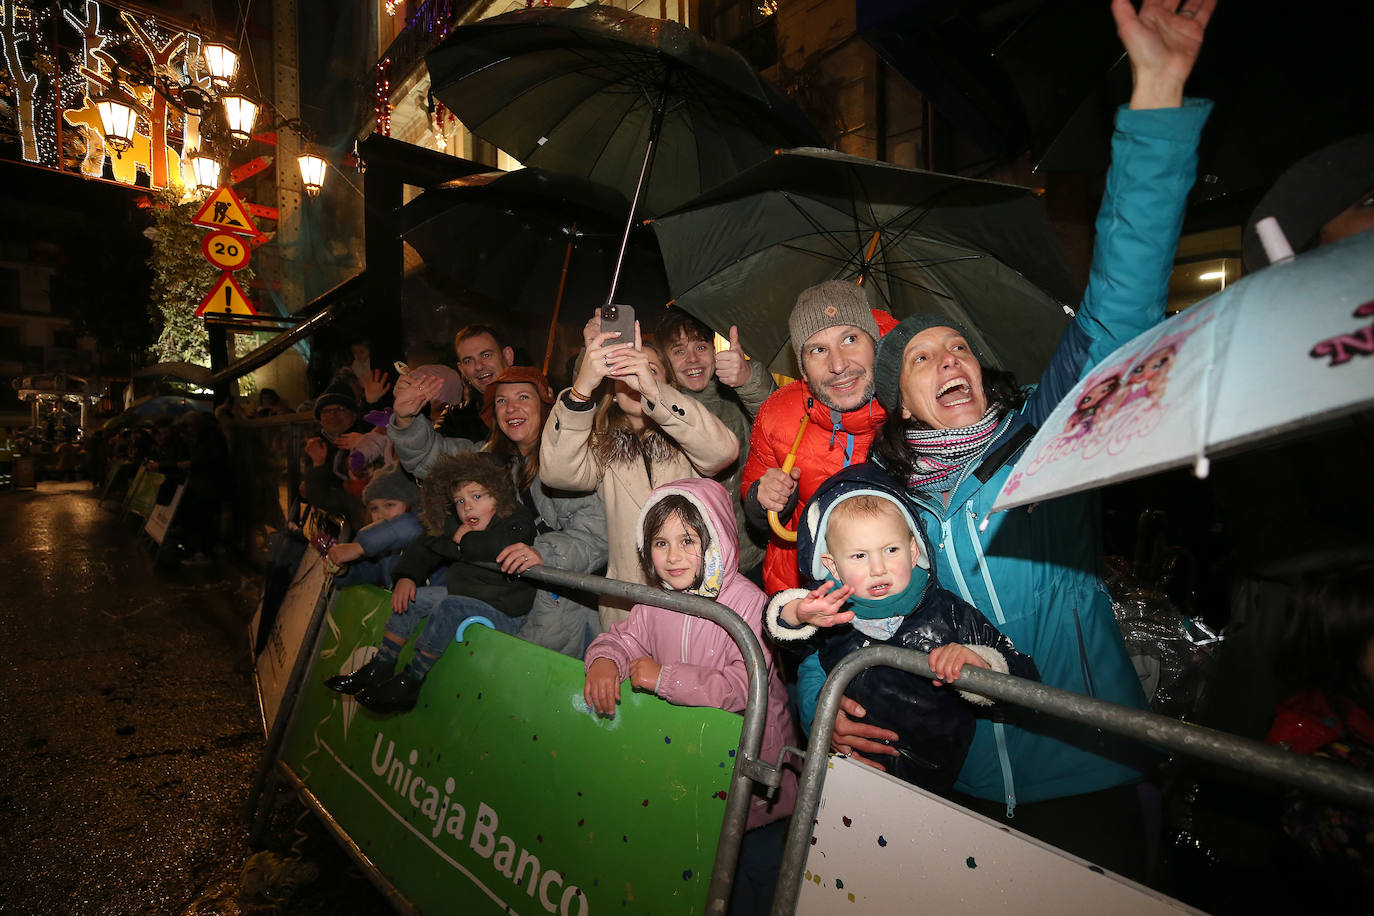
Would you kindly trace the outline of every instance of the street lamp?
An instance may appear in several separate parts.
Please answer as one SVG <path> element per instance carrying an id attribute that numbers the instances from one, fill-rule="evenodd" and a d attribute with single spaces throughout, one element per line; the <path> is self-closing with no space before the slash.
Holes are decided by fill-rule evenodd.
<path id="1" fill-rule="evenodd" d="M 189 159 L 195 182 L 195 192 L 214 190 L 219 186 L 221 167 L 220 163 L 209 156 L 199 151 Z"/>
<path id="2" fill-rule="evenodd" d="M 312 150 L 308 150 L 297 157 L 305 191 L 312 197 L 318 196 L 322 189 L 327 166 L 327 161 Z"/>
<path id="3" fill-rule="evenodd" d="M 213 84 L 219 88 L 227 88 L 233 78 L 236 71 L 238 55 L 224 44 L 212 43 L 204 46 L 203 51 L 207 67 Z"/>
<path id="4" fill-rule="evenodd" d="M 238 143 L 246 142 L 251 136 L 259 105 L 243 95 L 235 93 L 222 95 L 229 132 L 232 139 Z"/>
<path id="5" fill-rule="evenodd" d="M 96 100 L 97 108 L 101 121 L 106 144 L 116 151 L 117 157 L 132 146 L 137 123 L 137 114 L 130 99 L 118 89 L 118 78 L 116 72 L 109 91 Z"/>

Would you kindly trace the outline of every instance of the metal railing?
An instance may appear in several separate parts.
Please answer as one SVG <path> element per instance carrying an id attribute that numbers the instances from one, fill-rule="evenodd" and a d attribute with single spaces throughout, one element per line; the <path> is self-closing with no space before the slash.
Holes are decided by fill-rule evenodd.
<path id="1" fill-rule="evenodd" d="M 959 689 L 1035 710 L 1066 720 L 1264 777 L 1360 807 L 1374 810 L 1374 776 L 1333 762 L 1306 757 L 1255 741 L 1008 675 L 966 666 L 959 677 Z M 825 778 L 826 761 L 840 700 L 851 680 L 867 667 L 884 666 L 935 679 L 924 652 L 887 646 L 873 646 L 853 652 L 832 669 L 820 693 L 788 835 L 773 910 L 774 916 L 785 916 L 795 909 L 801 886 L 805 860 Z"/>

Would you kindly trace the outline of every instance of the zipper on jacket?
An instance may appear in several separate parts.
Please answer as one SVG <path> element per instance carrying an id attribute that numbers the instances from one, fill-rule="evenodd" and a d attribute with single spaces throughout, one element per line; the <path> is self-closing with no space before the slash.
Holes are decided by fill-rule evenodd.
<path id="1" fill-rule="evenodd" d="M 1006 817 L 1013 820 L 1016 801 L 1013 773 L 1007 748 L 1004 723 L 994 722 L 992 726 L 1003 782 L 1006 805 Z M 976 606 L 961 569 L 950 520 L 941 518 L 942 548 L 947 542 L 949 559 L 961 597 L 970 604 Z M 983 553 L 971 515 L 972 509 L 965 504 L 966 516 L 976 555 L 994 607 L 994 612 L 999 624 L 1005 624 L 999 602 L 993 589 Z"/>
<path id="2" fill-rule="evenodd" d="M 688 661 L 688 647 L 690 630 L 692 625 L 692 617 L 689 615 L 684 615 L 684 625 L 682 630 L 681 645 L 681 663 L 686 664 Z"/>

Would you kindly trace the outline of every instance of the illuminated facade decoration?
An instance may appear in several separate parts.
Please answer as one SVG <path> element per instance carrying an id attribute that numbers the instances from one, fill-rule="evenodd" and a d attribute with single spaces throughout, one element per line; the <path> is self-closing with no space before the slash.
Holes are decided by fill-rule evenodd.
<path id="1" fill-rule="evenodd" d="M 0 0 L 0 51 L 5 69 L 0 91 L 0 157 L 24 161 L 51 168 L 155 188 L 181 186 L 193 181 L 189 158 L 216 137 L 203 138 L 203 102 L 215 92 L 200 35 L 145 14 L 127 12 L 93 0 L 59 3 L 55 0 Z M 125 149 L 115 156 L 97 104 L 106 97 L 121 97 L 132 103 L 136 123 Z M 226 63 L 212 51 L 210 55 L 218 66 Z"/>

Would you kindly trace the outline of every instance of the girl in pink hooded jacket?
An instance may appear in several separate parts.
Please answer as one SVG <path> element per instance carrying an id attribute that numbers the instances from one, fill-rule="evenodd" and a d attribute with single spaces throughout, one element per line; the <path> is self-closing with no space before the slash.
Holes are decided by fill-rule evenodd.
<path id="1" fill-rule="evenodd" d="M 637 546 L 646 577 L 668 590 L 688 592 L 717 600 L 737 613 L 761 640 L 768 669 L 768 708 L 760 755 L 763 761 L 776 761 L 784 745 L 795 743 L 795 730 L 782 681 L 761 632 L 766 595 L 737 571 L 737 534 L 732 503 L 722 485 L 710 479 L 684 479 L 654 489 L 644 504 L 637 526 Z M 748 693 L 748 673 L 740 651 L 725 630 L 714 623 L 660 607 L 637 604 L 626 619 L 595 639 L 587 649 L 584 694 L 589 706 L 605 716 L 614 715 L 622 680 L 628 679 L 634 688 L 650 691 L 674 705 L 715 707 L 735 713 L 744 710 Z M 795 772 L 784 770 L 783 781 L 772 801 L 759 794 L 752 800 L 730 912 L 768 912 L 785 838 L 785 820 L 793 809 L 797 787 Z"/>

